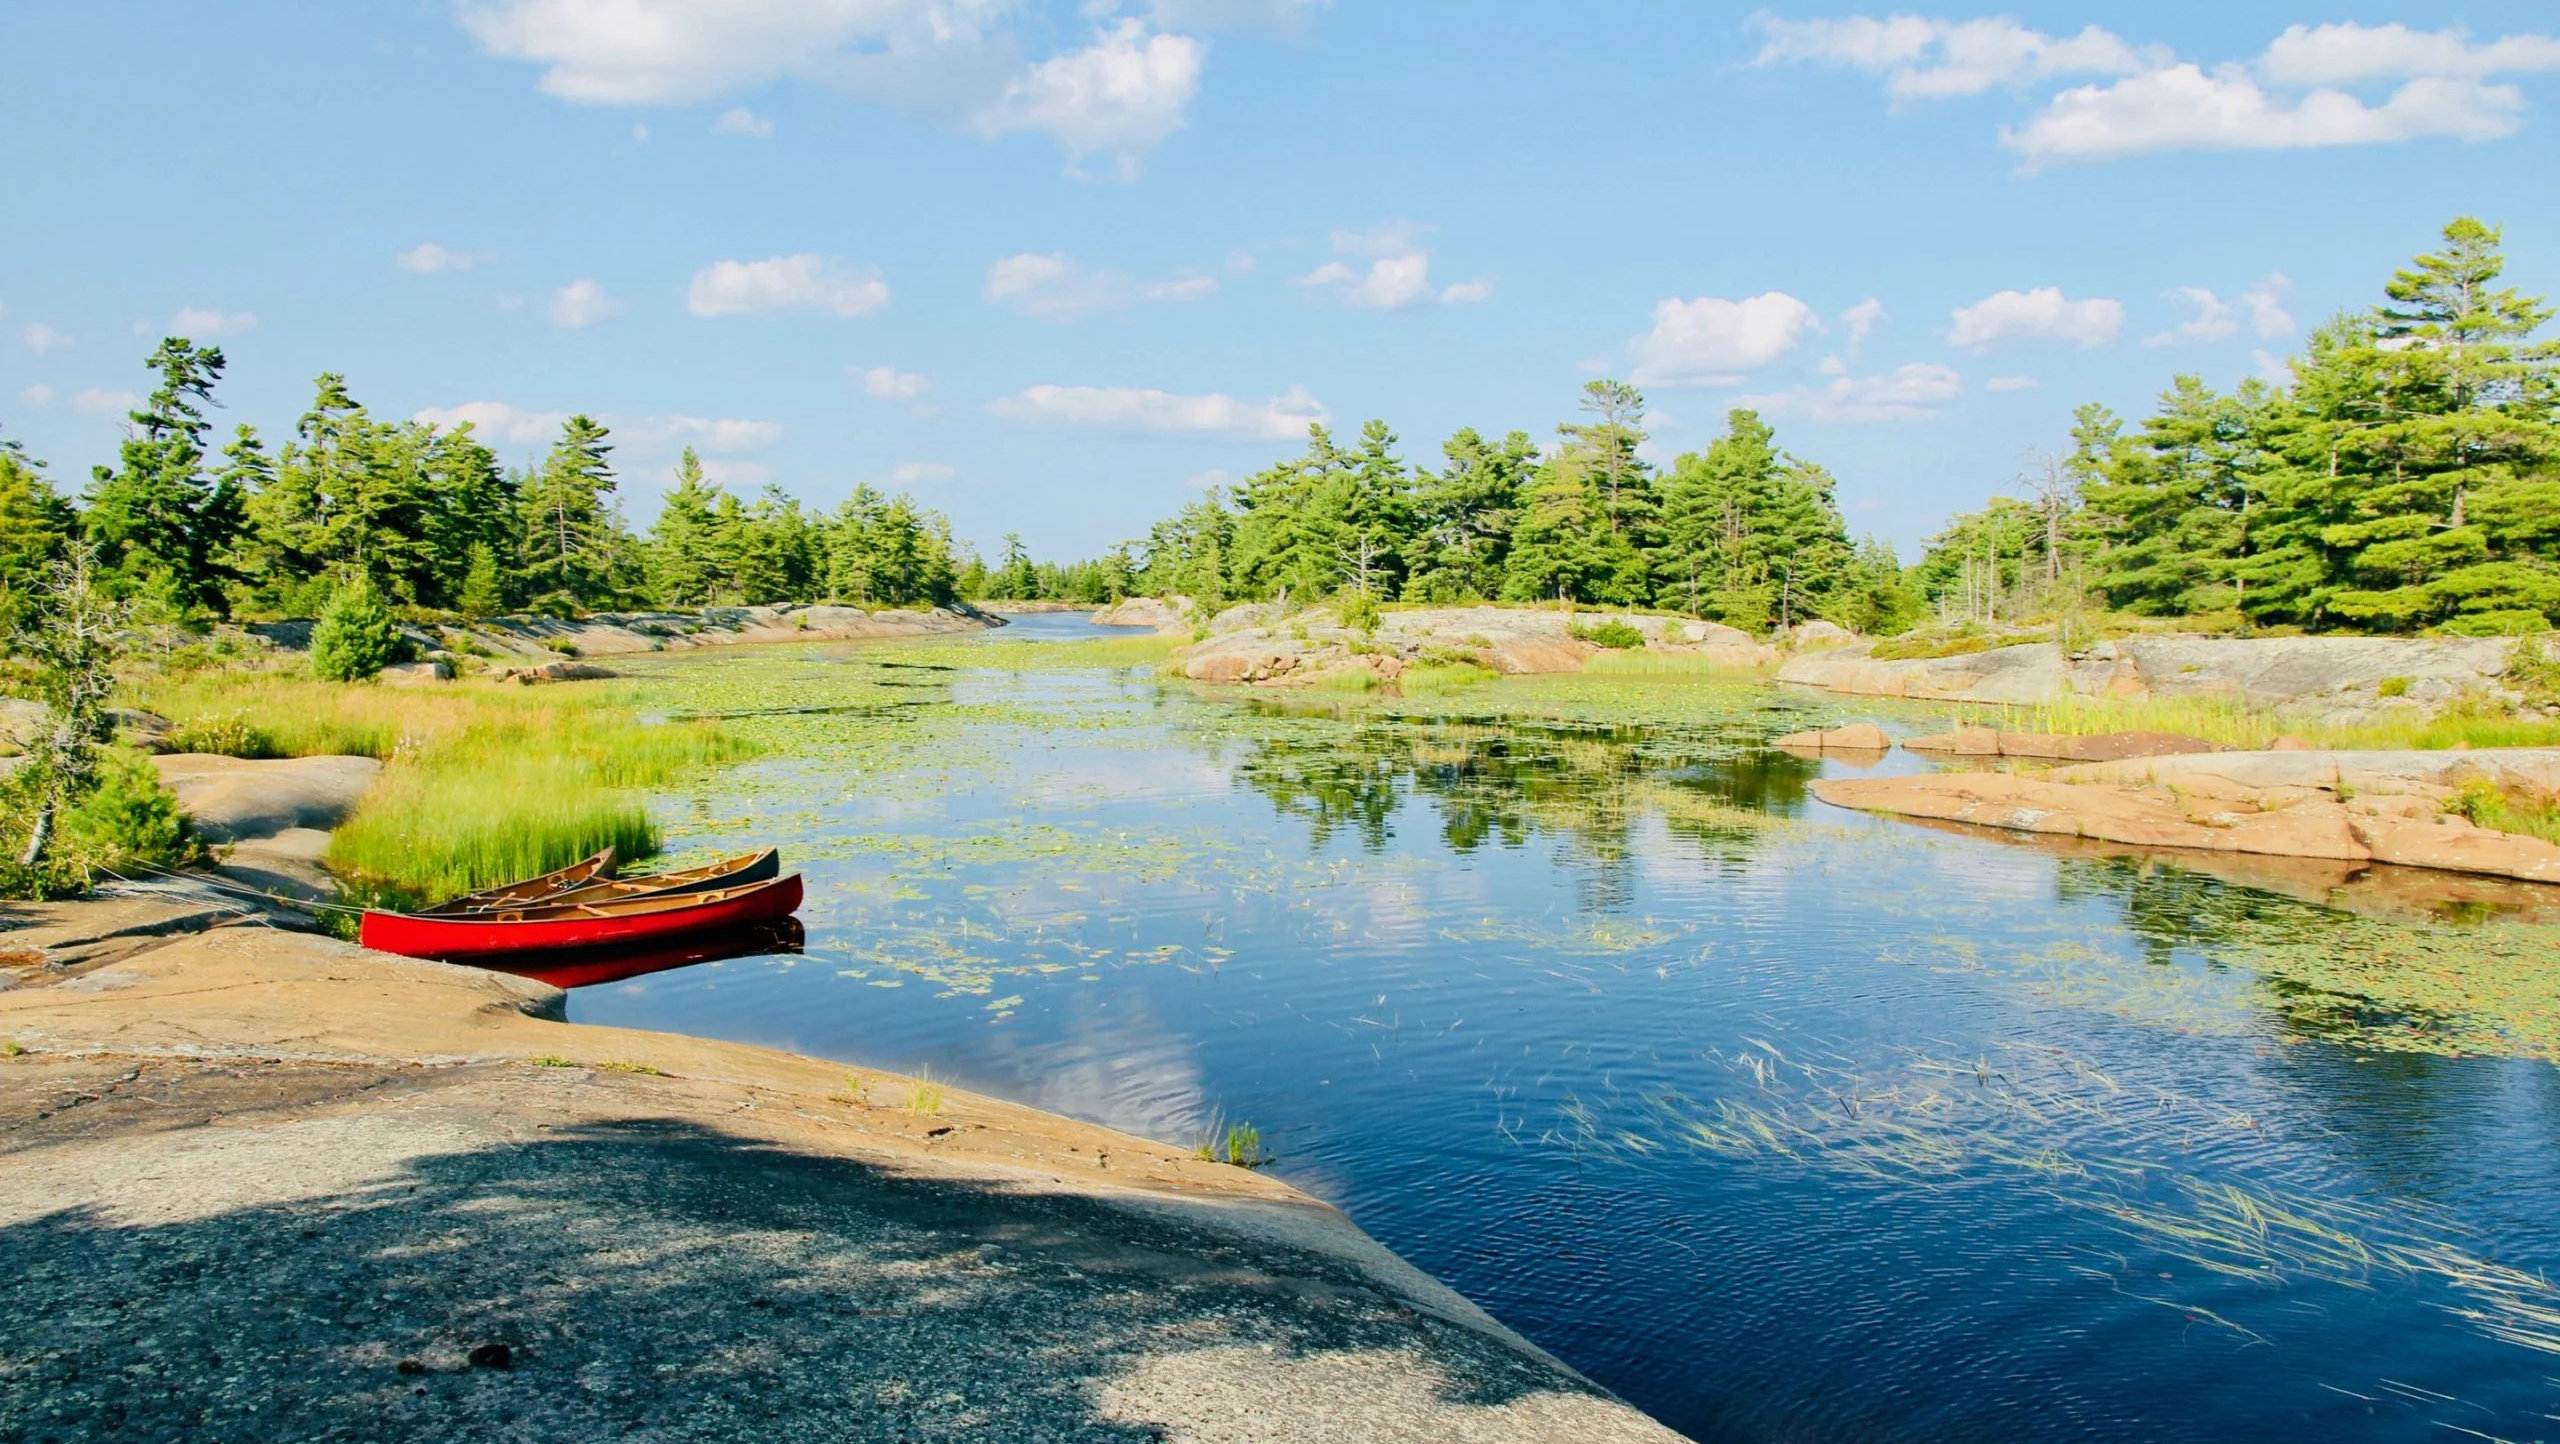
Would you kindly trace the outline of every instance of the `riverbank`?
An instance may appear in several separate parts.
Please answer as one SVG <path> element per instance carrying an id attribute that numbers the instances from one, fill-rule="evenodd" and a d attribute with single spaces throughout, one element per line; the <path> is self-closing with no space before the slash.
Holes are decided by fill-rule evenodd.
<path id="1" fill-rule="evenodd" d="M 21 967 L 0 1000 L 0 1255 L 20 1292 L 1 1324 L 0 1414 L 20 1433 L 316 1437 L 356 1428 L 372 1437 L 451 1438 L 508 1425 L 554 1439 L 661 1430 L 689 1438 L 755 1438 L 777 1427 L 854 1438 L 1366 1438 L 1634 1441 L 1672 1438 L 1383 1250 L 1337 1212 L 1273 1179 L 1146 1140 L 916 1080 L 726 1043 L 560 1022 L 557 991 L 505 975 L 386 957 L 321 937 L 226 926 L 59 971 Z"/>

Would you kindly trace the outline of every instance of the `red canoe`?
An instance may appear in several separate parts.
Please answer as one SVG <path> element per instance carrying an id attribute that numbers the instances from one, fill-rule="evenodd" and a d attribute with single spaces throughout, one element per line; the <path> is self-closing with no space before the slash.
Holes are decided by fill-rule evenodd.
<path id="1" fill-rule="evenodd" d="M 369 949 L 415 957 L 449 960 L 470 960 L 537 951 L 654 942 L 687 934 L 781 919 L 795 911 L 803 898 L 801 878 L 796 873 L 773 881 L 692 893 L 624 899 L 557 907 L 533 906 L 460 918 L 368 911 L 362 916 L 358 941 Z"/>

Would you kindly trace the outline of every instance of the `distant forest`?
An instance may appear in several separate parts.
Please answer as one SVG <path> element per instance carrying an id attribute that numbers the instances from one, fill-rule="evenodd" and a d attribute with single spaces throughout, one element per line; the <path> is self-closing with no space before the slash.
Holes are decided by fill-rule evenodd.
<path id="1" fill-rule="evenodd" d="M 2499 231 L 2465 217 L 2383 287 L 2383 303 L 2320 327 L 2283 387 L 2255 378 L 2226 393 L 2181 375 L 2137 426 L 2094 404 L 2079 409 L 2067 448 L 2030 456 L 2020 490 L 1953 519 L 1912 567 L 1877 540 L 1851 541 L 1828 471 L 1785 452 L 1762 416 L 1735 409 L 1718 439 L 1659 468 L 1644 459 L 1645 397 L 1622 381 L 1591 381 L 1552 445 L 1463 429 L 1442 444 L 1438 469 L 1406 463 L 1387 424 L 1371 420 L 1348 443 L 1312 426 L 1305 452 L 1202 499 L 1100 558 L 1066 565 L 1035 562 L 1012 535 L 991 564 L 957 541 L 942 515 L 866 486 L 822 512 L 771 486 L 749 501 L 708 482 L 690 449 L 645 536 L 624 524 L 606 427 L 575 415 L 539 461 L 509 470 L 470 428 L 374 419 L 331 374 L 279 445 L 244 424 L 217 447 L 207 412 L 226 365 L 221 350 L 170 337 L 148 359 L 158 379 L 117 454 L 73 499 L 19 443 L 0 437 L 0 610 L 16 617 L 41 571 L 77 536 L 96 546 L 108 588 L 159 621 L 312 615 L 358 580 L 398 606 L 462 615 L 824 600 L 882 607 L 994 598 L 1106 602 L 1127 594 L 1180 592 L 1210 601 L 1323 598 L 1346 592 L 1425 603 L 1488 600 L 1666 608 L 1761 632 L 1816 617 L 1877 635 L 1928 622 L 2021 623 L 2084 607 L 2324 631 L 2538 632 L 2560 618 L 2560 347 L 2533 339 L 2554 312 L 2504 287 Z"/>

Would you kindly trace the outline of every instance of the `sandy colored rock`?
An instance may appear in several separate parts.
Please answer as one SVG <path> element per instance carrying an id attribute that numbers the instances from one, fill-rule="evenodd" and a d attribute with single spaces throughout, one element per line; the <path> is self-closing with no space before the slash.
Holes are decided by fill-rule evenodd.
<path id="1" fill-rule="evenodd" d="M 0 1243 L 14 1292 L 1 1321 L 0 1431 L 82 1437 L 453 1439 L 457 1437 L 628 1438 L 634 1419 L 671 1438 L 750 1444 L 782 1438 L 1627 1441 L 1675 1439 L 1380 1247 L 1334 1210 L 1269 1176 L 1200 1160 L 1180 1149 L 963 1092 L 916 1112 L 907 1078 L 730 1044 L 558 1022 L 555 991 L 501 974 L 387 957 L 331 940 L 237 929 L 185 938 L 56 985 L 0 993 L 0 1033 L 32 1051 L 0 1062 Z M 95 1310 L 116 1328 L 63 1327 Z"/>
<path id="2" fill-rule="evenodd" d="M 1827 620 L 1813 619 L 1796 625 L 1783 634 L 1782 640 L 1788 650 L 1800 654 L 1855 646 L 1862 640 L 1854 633 Z"/>
<path id="3" fill-rule="evenodd" d="M 175 753 L 152 759 L 164 784 L 170 787 L 204 839 L 218 843 L 268 836 L 292 829 L 330 829 L 347 817 L 383 768 L 379 760 L 366 757 L 312 757 L 285 759 L 243 759 L 199 753 Z"/>
<path id="4" fill-rule="evenodd" d="M 2362 861 L 2371 856 L 2352 832 L 2345 809 L 2335 802 L 2305 803 L 2268 812 L 2236 804 L 2192 809 L 2168 790 L 2085 787 L 2000 773 L 1955 773 L 1908 777 L 1819 780 L 1810 788 L 1821 801 L 1853 809 L 1944 820 L 2016 831 L 2086 838 L 2149 848 L 2174 848 Z"/>
<path id="5" fill-rule="evenodd" d="M 1190 597 L 1173 596 L 1164 598 L 1130 597 L 1095 611 L 1090 619 L 1094 625 L 1153 629 L 1161 633 L 1188 633 L 1193 629 L 1196 606 Z"/>
<path id="6" fill-rule="evenodd" d="M 2469 694 L 2514 701 L 2517 695 L 2504 677 L 2511 641 L 2499 638 L 2291 637 L 2287 638 L 2133 637 L 2100 642 L 2072 654 L 2049 642 L 2019 643 L 1951 657 L 1877 660 L 1871 643 L 1793 656 L 1780 669 L 1779 680 L 1837 692 L 2030 706 L 2076 696 L 2136 699 L 2151 697 L 2231 697 L 2336 724 L 2398 712 L 2425 712 Z M 2386 678 L 2403 689 L 2393 698 L 2380 696 Z"/>
<path id="7" fill-rule="evenodd" d="M 382 684 L 392 686 L 428 686 L 452 680 L 455 674 L 450 663 L 440 660 L 431 660 L 404 664 L 395 664 L 384 667 L 378 678 Z"/>
<path id="8" fill-rule="evenodd" d="M 1980 727 L 1960 727 L 1948 733 L 1926 735 L 1905 740 L 1903 746 L 1907 751 L 1973 757 L 1995 757 L 2001 755 L 2000 734 L 1993 729 Z"/>
<path id="9" fill-rule="evenodd" d="M 2526 882 L 2560 884 L 2560 847 L 2537 838 L 2484 830 L 2457 816 L 2350 816 L 2353 830 L 2375 861 L 2441 870 L 2504 877 Z"/>
<path id="10" fill-rule="evenodd" d="M 1834 729 L 1793 733 L 1775 739 L 1773 745 L 1784 748 L 1818 751 L 1880 752 L 1891 748 L 1891 739 L 1880 726 L 1872 723 L 1853 723 Z"/>
<path id="11" fill-rule="evenodd" d="M 1511 637 L 1499 641 L 1483 653 L 1493 670 L 1506 674 L 1537 674 L 1580 671 L 1584 658 L 1598 649 L 1569 638 Z"/>
<path id="12" fill-rule="evenodd" d="M 499 680 L 510 681 L 523 685 L 615 678 L 620 674 L 608 668 L 584 661 L 564 659 L 527 667 L 507 670 L 501 674 Z"/>

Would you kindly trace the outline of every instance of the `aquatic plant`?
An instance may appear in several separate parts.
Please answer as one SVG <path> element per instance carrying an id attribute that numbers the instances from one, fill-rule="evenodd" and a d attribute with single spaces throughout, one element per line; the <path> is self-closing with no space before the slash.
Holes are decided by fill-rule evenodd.
<path id="1" fill-rule="evenodd" d="M 929 1070 L 920 1067 L 908 1091 L 907 1108 L 911 1114 L 927 1116 L 940 1114 L 945 1102 L 944 1088 L 932 1081 Z"/>

